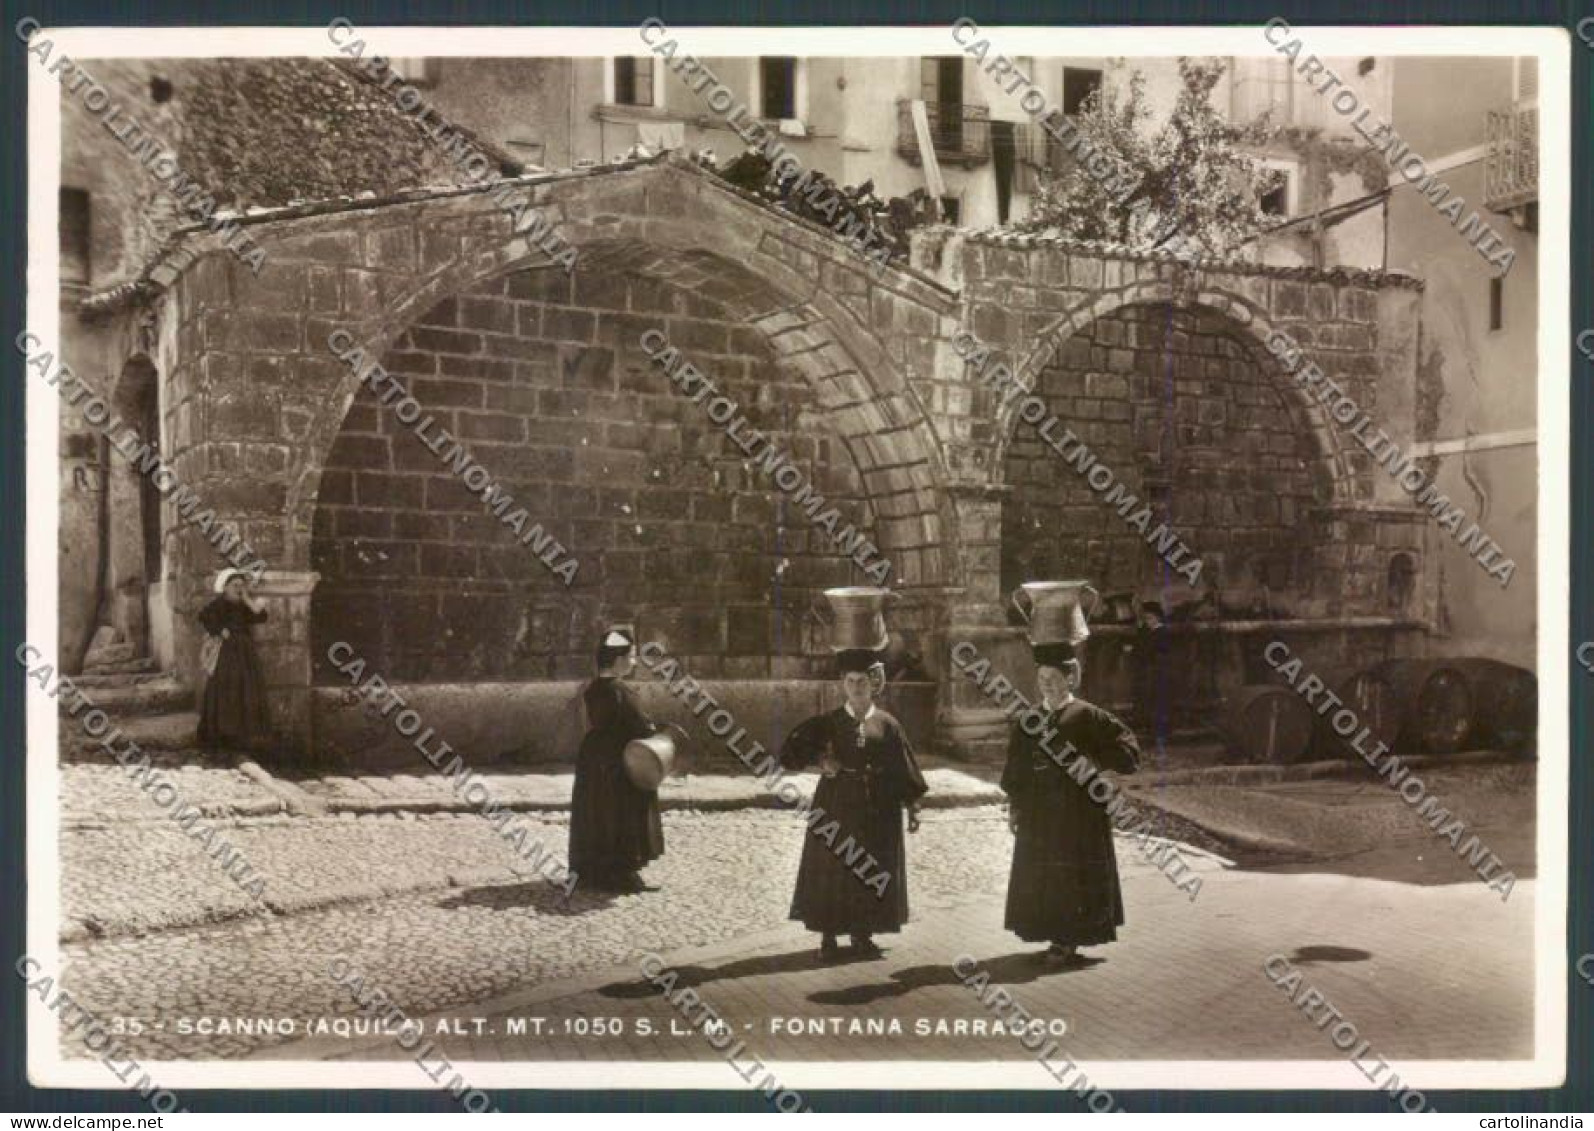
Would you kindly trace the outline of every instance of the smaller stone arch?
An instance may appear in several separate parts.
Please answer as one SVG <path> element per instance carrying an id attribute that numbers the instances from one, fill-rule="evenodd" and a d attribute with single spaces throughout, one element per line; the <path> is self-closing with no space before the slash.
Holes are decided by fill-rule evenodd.
<path id="1" fill-rule="evenodd" d="M 1322 581 L 1310 548 L 1319 540 L 1302 536 L 1349 481 L 1340 474 L 1326 415 L 1310 416 L 1292 381 L 1280 389 L 1281 364 L 1258 346 L 1254 328 L 1264 320 L 1232 294 L 1185 290 L 1183 300 L 1163 281 L 1120 289 L 1069 312 L 1026 361 L 1025 394 L 1003 404 L 1001 576 L 1004 588 L 1038 576 L 1089 576 L 1120 590 L 1157 584 L 1183 563 L 1202 563 L 1186 580 L 1215 588 L 1232 607 L 1264 600 L 1281 592 L 1287 601 L 1304 601 Z"/>
<path id="2" fill-rule="evenodd" d="M 1287 404 L 1312 442 L 1332 496 L 1326 501 L 1340 506 L 1353 501 L 1352 468 L 1326 409 L 1308 397 L 1268 347 L 1276 329 L 1267 311 L 1246 297 L 1218 286 L 1181 286 L 1168 279 L 1144 280 L 1091 296 L 1061 315 L 1042 332 L 1037 343 L 1014 368 L 1015 379 L 1026 395 L 1009 397 L 999 408 L 997 419 L 998 446 L 992 470 L 1002 468 L 1019 419 L 1019 411 L 1045 367 L 1067 341 L 1099 319 L 1127 306 L 1167 304 L 1179 309 L 1205 310 L 1229 320 L 1249 336 L 1255 357 L 1278 379 Z"/>

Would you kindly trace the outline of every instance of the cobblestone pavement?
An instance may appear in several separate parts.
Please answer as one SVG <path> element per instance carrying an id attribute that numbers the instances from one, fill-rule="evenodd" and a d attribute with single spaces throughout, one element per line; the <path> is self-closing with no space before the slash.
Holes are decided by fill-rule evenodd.
<path id="1" fill-rule="evenodd" d="M 677 980 L 662 990 L 641 973 L 640 957 L 567 987 L 542 987 L 422 1019 L 427 1032 L 453 1062 L 713 1060 L 721 1056 L 665 999 L 690 986 L 747 1046 L 737 1061 L 939 1060 L 1033 1060 L 1011 1033 L 1000 1033 L 957 967 L 983 971 L 1053 1033 L 1065 1054 L 1081 1060 L 1314 1060 L 1343 1067 L 1345 1086 L 1368 1087 L 1367 1080 L 1262 970 L 1270 955 L 1285 955 L 1371 1045 L 1364 1061 L 1495 1060 L 1527 1059 L 1533 1052 L 1533 972 L 1520 957 L 1531 950 L 1534 884 L 1527 881 L 1506 904 L 1477 883 L 1423 888 L 1356 877 L 1228 871 L 1209 874 L 1195 902 L 1142 868 L 1125 874 L 1126 925 L 1116 943 L 1089 951 L 1090 964 L 1058 971 L 1036 960 L 1035 948 L 1002 931 L 999 894 L 926 908 L 899 936 L 886 937 L 884 958 L 825 967 L 816 962 L 813 937 L 794 925 L 716 946 L 661 953 Z M 384 1061 L 406 1056 L 392 1036 L 351 1041 L 333 1036 L 290 1045 L 281 1055 Z M 626 1087 L 627 1071 L 613 1065 L 604 1087 Z M 512 1077 L 517 1084 L 549 1079 L 530 1068 Z M 725 1086 L 739 1086 L 732 1067 L 725 1067 Z M 814 1087 L 814 1076 L 784 1078 Z M 1036 1085 L 1049 1079 L 1036 1065 Z"/>
<path id="2" fill-rule="evenodd" d="M 644 873 L 660 891 L 619 897 L 577 892 L 569 904 L 546 879 L 513 876 L 510 850 L 483 819 L 458 815 L 297 818 L 236 826 L 236 842 L 268 876 L 267 891 L 282 899 L 294 883 L 308 890 L 331 872 L 377 897 L 287 916 L 252 917 L 214 926 L 69 943 L 67 985 L 102 1015 L 145 1030 L 130 1040 L 130 1052 L 143 1057 L 237 1056 L 285 1037 L 303 1036 L 307 1020 L 351 1013 L 354 1004 L 326 973 L 331 959 L 341 954 L 411 1013 L 424 1013 L 612 967 L 640 948 L 662 951 L 701 946 L 784 925 L 804 827 L 794 814 L 755 810 L 707 813 L 678 811 L 665 814 L 667 854 Z M 909 894 L 915 910 L 1003 892 L 1012 843 L 999 808 L 931 811 L 910 841 Z M 166 881 L 160 852 L 147 856 L 156 826 L 75 832 L 67 861 L 68 877 L 134 873 L 127 900 L 144 884 L 148 902 Z M 181 1026 L 226 1017 L 292 1018 L 294 1032 L 261 1036 L 184 1034 Z M 568 827 L 562 814 L 528 816 L 536 835 L 562 855 Z M 428 867 L 457 881 L 448 889 L 381 898 L 382 887 L 407 888 Z M 1120 849 L 1125 875 L 1151 868 L 1128 841 Z M 81 915 L 92 884 L 72 896 Z M 1193 866 L 1215 869 L 1217 862 L 1193 854 Z M 248 896 L 218 877 L 240 902 Z"/>

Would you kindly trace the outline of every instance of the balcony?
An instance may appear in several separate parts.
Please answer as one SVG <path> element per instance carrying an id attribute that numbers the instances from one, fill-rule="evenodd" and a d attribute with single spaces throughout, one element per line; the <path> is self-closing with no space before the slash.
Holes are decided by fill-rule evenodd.
<path id="1" fill-rule="evenodd" d="M 939 104 L 931 102 L 925 105 L 932 142 L 938 160 L 960 164 L 967 170 L 991 160 L 989 107 L 981 105 Z M 912 100 L 902 99 L 897 102 L 898 118 L 897 153 L 916 166 L 921 160 L 912 113 Z"/>
<path id="2" fill-rule="evenodd" d="M 1538 162 L 1538 108 L 1535 102 L 1515 103 L 1509 110 L 1487 112 L 1486 118 L 1486 142 L 1484 205 L 1491 211 L 1516 213 L 1537 202 Z"/>

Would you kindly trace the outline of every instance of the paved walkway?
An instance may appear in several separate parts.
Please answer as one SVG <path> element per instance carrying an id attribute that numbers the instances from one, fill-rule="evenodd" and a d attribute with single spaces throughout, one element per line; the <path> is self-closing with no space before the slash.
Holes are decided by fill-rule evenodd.
<path id="1" fill-rule="evenodd" d="M 871 1059 L 1024 1060 L 1029 1056 L 1010 1035 L 971 1036 L 975 1023 L 991 1017 L 950 966 L 967 953 L 1034 1016 L 1066 1022 L 1066 1053 L 1082 1060 L 1338 1059 L 1334 1046 L 1263 973 L 1262 963 L 1275 952 L 1292 958 L 1370 1043 L 1373 1053 L 1393 1061 L 1460 1058 L 1507 1059 L 1532 1055 L 1532 968 L 1519 958 L 1530 951 L 1534 883 L 1520 883 L 1508 904 L 1477 882 L 1429 888 L 1337 875 L 1209 871 L 1194 903 L 1155 872 L 1139 871 L 1124 879 L 1128 922 L 1117 943 L 1094 952 L 1104 961 L 1058 972 L 1033 960 L 1030 947 L 1001 930 L 1001 896 L 993 894 L 919 907 L 903 935 L 884 937 L 886 957 L 823 968 L 814 956 L 814 938 L 793 925 L 713 945 L 665 952 L 664 962 L 747 1041 L 746 1057 L 772 1061 Z M 623 965 L 575 981 L 529 988 L 428 1017 L 428 1031 L 452 1062 L 714 1060 L 719 1055 L 640 973 L 641 950 Z M 392 1039 L 308 1039 L 265 1052 L 271 1058 L 397 1059 L 406 1056 Z M 885 1029 L 882 1035 L 848 1035 L 853 1021 Z M 612 1087 L 626 1085 L 625 1067 L 616 1064 Z"/>

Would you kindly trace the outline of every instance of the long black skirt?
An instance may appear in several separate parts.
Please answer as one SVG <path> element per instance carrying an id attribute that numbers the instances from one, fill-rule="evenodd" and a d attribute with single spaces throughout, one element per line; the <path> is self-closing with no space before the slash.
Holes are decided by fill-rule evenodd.
<path id="1" fill-rule="evenodd" d="M 596 730 L 586 735 L 579 753 L 573 785 L 569 853 L 570 868 L 578 876 L 601 880 L 614 878 L 636 870 L 664 854 L 664 840 L 656 793 L 636 788 L 626 773 L 621 755 L 624 744 Z"/>
<path id="2" fill-rule="evenodd" d="M 909 920 L 903 820 L 900 803 L 878 797 L 861 776 L 847 775 L 819 779 L 812 805 L 825 815 L 807 826 L 790 917 L 813 931 L 830 934 L 895 933 Z"/>
<path id="3" fill-rule="evenodd" d="M 1023 941 L 1056 943 L 1067 946 L 1089 946 L 1114 941 L 1125 917 L 1111 828 L 1100 808 L 1052 793 L 1016 807 L 1019 820 L 1003 924 Z"/>
<path id="4" fill-rule="evenodd" d="M 263 671 L 252 639 L 240 634 L 233 634 L 223 640 L 214 672 L 206 680 L 201 696 L 197 737 L 200 745 L 245 750 L 261 748 L 269 743 L 271 732 L 270 714 Z"/>

